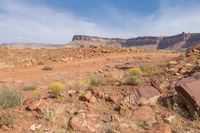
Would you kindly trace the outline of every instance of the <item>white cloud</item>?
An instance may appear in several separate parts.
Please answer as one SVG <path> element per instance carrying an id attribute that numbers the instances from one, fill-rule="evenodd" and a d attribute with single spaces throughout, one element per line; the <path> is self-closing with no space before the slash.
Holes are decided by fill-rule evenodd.
<path id="1" fill-rule="evenodd" d="M 68 12 L 61 12 L 54 9 L 43 6 L 36 5 L 32 5 L 28 3 L 16 0 L 15 2 L 8 0 L 0 0 L 0 42 L 26 42 L 49 43 L 66 43 L 71 40 L 73 35 L 78 34 L 82 34 L 102 36 L 109 37 L 120 37 L 127 38 L 136 36 L 151 35 L 171 35 L 179 33 L 184 31 L 187 32 L 200 32 L 200 9 L 198 5 L 191 7 L 185 8 L 177 6 L 173 6 L 170 8 L 166 4 L 166 0 L 162 1 L 160 10 L 153 14 L 148 16 L 141 16 L 137 14 L 133 14 L 126 12 L 126 14 L 121 13 L 112 7 L 110 11 L 108 8 L 108 16 L 113 19 L 112 23 L 116 23 L 121 24 L 117 27 L 113 26 L 114 25 L 106 26 L 101 23 L 97 23 L 74 15 Z"/>
<path id="2" fill-rule="evenodd" d="M 28 42 L 51 43 L 64 43 L 69 42 L 74 34 L 85 34 L 104 35 L 111 34 L 110 31 L 105 29 L 98 25 L 94 23 L 75 16 L 69 13 L 65 13 L 57 11 L 53 9 L 42 6 L 30 5 L 26 3 L 20 3 L 8 1 L 9 2 L 1 1 L 0 8 L 4 12 L 0 12 L 0 42 Z"/>

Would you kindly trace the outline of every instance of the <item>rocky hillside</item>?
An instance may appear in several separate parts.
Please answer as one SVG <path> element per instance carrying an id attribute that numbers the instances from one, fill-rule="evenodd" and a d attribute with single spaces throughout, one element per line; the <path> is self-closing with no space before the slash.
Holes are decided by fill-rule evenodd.
<path id="1" fill-rule="evenodd" d="M 73 38 L 71 43 L 70 44 L 74 46 L 75 45 L 95 45 L 93 44 L 100 45 L 104 44 L 107 45 L 119 45 L 123 47 L 143 47 L 147 48 L 164 49 L 169 49 L 180 50 L 188 48 L 196 44 L 200 43 L 200 33 L 184 33 L 172 36 L 161 36 L 157 37 L 149 36 L 132 38 L 128 39 L 114 38 L 103 38 L 94 36 L 76 35 Z"/>

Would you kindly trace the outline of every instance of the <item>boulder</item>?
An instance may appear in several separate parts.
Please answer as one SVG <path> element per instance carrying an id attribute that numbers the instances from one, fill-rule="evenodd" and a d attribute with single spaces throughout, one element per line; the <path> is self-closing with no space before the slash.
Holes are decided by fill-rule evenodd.
<path id="1" fill-rule="evenodd" d="M 41 100 L 37 101 L 32 101 L 28 104 L 26 108 L 31 111 L 35 111 L 39 109 L 41 106 L 45 106 L 46 105 L 45 101 Z"/>
<path id="2" fill-rule="evenodd" d="M 145 87 L 137 88 L 139 89 L 133 91 L 130 95 L 130 102 L 135 105 L 136 104 L 146 104 L 155 105 L 157 101 L 157 100 L 161 95 L 161 93 L 155 88 L 151 86 L 143 86 Z"/>
<path id="3" fill-rule="evenodd" d="M 82 98 L 83 98 L 83 100 L 91 103 L 95 103 L 96 101 L 96 97 L 90 92 L 92 91 L 88 91 Z"/>
<path id="4" fill-rule="evenodd" d="M 200 88 L 199 90 L 200 84 L 200 80 L 196 80 L 191 82 L 187 82 L 177 85 L 175 88 L 175 89 L 179 96 L 185 104 L 191 113 L 193 113 L 197 111 L 199 114 L 200 102 Z"/>

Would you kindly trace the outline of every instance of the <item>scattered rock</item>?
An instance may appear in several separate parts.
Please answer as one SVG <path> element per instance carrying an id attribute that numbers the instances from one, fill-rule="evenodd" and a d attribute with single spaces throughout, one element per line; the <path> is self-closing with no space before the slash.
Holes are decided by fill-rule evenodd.
<path id="1" fill-rule="evenodd" d="M 164 124 L 159 124 L 153 125 L 153 127 L 149 130 L 144 132 L 147 133 L 172 133 L 172 130 L 170 125 L 168 124 L 166 124 L 162 123 Z"/>
<path id="2" fill-rule="evenodd" d="M 166 118 L 163 119 L 168 123 L 171 124 L 176 118 L 174 115 L 172 115 Z"/>
<path id="3" fill-rule="evenodd" d="M 119 124 L 117 127 L 117 128 L 119 132 L 120 133 L 137 133 L 136 129 L 130 125 L 125 123 L 121 123 L 123 124 Z"/>
<path id="4" fill-rule="evenodd" d="M 33 131 L 40 129 L 41 125 L 42 124 L 34 124 L 30 126 L 30 130 Z"/>
<path id="5" fill-rule="evenodd" d="M 95 103 L 96 101 L 96 100 L 95 96 L 91 96 L 89 100 L 90 103 Z"/>
<path id="6" fill-rule="evenodd" d="M 39 100 L 41 101 L 32 101 L 27 107 L 28 110 L 32 111 L 37 110 L 40 105 L 45 103 L 43 102 L 45 101 Z"/>
<path id="7" fill-rule="evenodd" d="M 104 97 L 105 99 L 105 94 L 101 91 L 100 90 L 97 94 L 99 98 L 103 99 Z"/>
<path id="8" fill-rule="evenodd" d="M 70 127 L 74 130 L 78 132 L 89 133 L 94 132 L 98 132 L 100 127 L 100 123 L 99 119 L 100 121 L 99 117 L 100 119 L 99 115 L 91 113 L 82 113 L 78 114 L 72 117 L 69 122 Z"/>
<path id="9" fill-rule="evenodd" d="M 91 103 L 95 103 L 96 101 L 96 97 L 90 92 L 92 91 L 88 91 L 82 98 L 83 100 Z"/>
<path id="10" fill-rule="evenodd" d="M 72 95 L 76 93 L 76 90 L 68 90 L 68 94 Z"/>
<path id="11" fill-rule="evenodd" d="M 143 106 L 141 107 L 137 107 L 134 111 L 133 109 L 133 113 L 131 117 L 133 120 L 140 121 L 146 121 L 154 119 L 154 114 L 152 108 L 151 108 L 147 106 Z"/>
<path id="12" fill-rule="evenodd" d="M 193 47 L 187 49 L 186 54 L 187 57 L 189 57 L 193 55 L 197 55 L 200 54 L 200 44 L 196 44 L 198 45 L 194 45 Z"/>
<path id="13" fill-rule="evenodd" d="M 109 101 L 115 103 L 116 103 L 123 99 L 123 95 L 121 94 L 116 93 L 118 94 L 113 94 L 110 96 L 109 97 Z"/>
<path id="14" fill-rule="evenodd" d="M 69 58 L 61 58 L 61 61 L 65 61 L 64 62 L 69 60 Z"/>
<path id="15" fill-rule="evenodd" d="M 83 97 L 84 100 L 89 101 L 89 100 L 92 95 L 91 91 L 88 91 Z"/>

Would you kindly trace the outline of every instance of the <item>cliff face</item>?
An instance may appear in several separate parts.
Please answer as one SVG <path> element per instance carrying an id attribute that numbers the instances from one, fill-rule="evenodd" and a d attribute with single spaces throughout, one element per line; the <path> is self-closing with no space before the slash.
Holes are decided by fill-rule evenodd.
<path id="1" fill-rule="evenodd" d="M 200 43 L 200 33 L 184 33 L 173 36 L 159 37 L 153 37 L 149 36 L 145 37 L 140 37 L 127 39 L 113 38 L 104 38 L 92 36 L 74 35 L 72 42 L 76 43 L 77 42 L 83 45 L 87 43 L 88 44 L 99 44 L 112 45 L 116 45 L 118 44 L 122 46 L 123 47 L 149 47 L 157 49 L 174 49 L 178 50 L 188 48 L 196 44 Z"/>
<path id="2" fill-rule="evenodd" d="M 110 45 L 115 44 L 122 44 L 126 42 L 126 39 L 114 38 L 104 38 L 93 36 L 76 35 L 75 35 L 72 40 L 73 41 L 79 41 L 85 43 L 83 42 L 88 43 L 86 42 L 90 43 L 94 43 L 107 44 L 109 45 L 110 43 Z"/>

